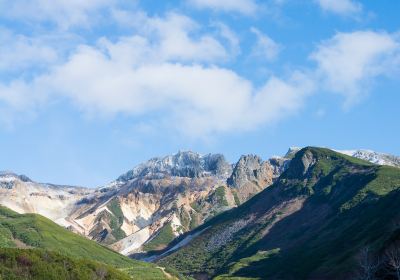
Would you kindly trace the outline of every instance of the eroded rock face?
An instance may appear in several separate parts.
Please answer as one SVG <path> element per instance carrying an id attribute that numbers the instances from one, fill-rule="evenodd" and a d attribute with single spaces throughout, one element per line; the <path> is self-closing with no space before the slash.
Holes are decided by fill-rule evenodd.
<path id="1" fill-rule="evenodd" d="M 137 252 L 147 248 L 154 247 L 151 241 L 166 227 L 172 231 L 173 238 L 203 223 L 208 218 L 216 214 L 236 206 L 237 202 L 231 189 L 225 184 L 232 171 L 232 167 L 221 154 L 211 154 L 203 156 L 192 152 L 180 152 L 174 155 L 152 159 L 132 169 L 107 186 L 96 191 L 95 195 L 70 216 L 81 229 L 83 234 L 98 241 L 109 245 L 113 248 L 125 254 Z M 168 244 L 158 244 L 158 249 Z"/>
<path id="2" fill-rule="evenodd" d="M 259 156 L 253 155 L 247 155 L 241 157 L 235 166 L 231 175 L 227 181 L 228 185 L 236 191 L 241 203 L 245 201 L 250 197 L 272 184 L 277 177 L 284 171 L 288 159 L 282 158 L 273 158 L 264 162 Z"/>
<path id="3" fill-rule="evenodd" d="M 95 191 L 94 190 L 80 187 L 54 185 L 50 184 L 43 184 L 34 182 L 24 175 L 17 175 L 13 173 L 5 172 L 0 172 L 0 204 L 9 208 L 19 213 L 37 213 L 49 218 L 58 223 L 66 227 L 72 226 L 68 220 L 69 215 L 77 208 L 77 202 Z"/>

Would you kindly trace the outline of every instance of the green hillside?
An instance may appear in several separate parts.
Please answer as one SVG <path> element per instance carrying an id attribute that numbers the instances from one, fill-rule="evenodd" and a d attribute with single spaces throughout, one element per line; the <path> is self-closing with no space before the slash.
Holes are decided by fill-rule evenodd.
<path id="1" fill-rule="evenodd" d="M 124 275 L 130 274 L 133 278 L 140 279 L 166 279 L 165 275 L 160 269 L 155 267 L 155 265 L 130 259 L 117 253 L 86 238 L 73 233 L 56 224 L 50 220 L 39 215 L 33 214 L 26 214 L 22 215 L 0 206 L 0 248 L 21 248 L 26 249 L 33 248 L 37 248 L 56 253 L 58 258 L 64 258 L 74 266 L 82 265 L 82 270 L 87 270 L 87 266 L 91 265 L 95 262 L 99 262 L 124 270 Z M 41 265 L 40 257 L 44 251 L 30 250 L 26 252 L 35 264 Z M 1 249 L 0 253 L 5 253 L 11 256 L 21 254 L 21 250 L 7 250 Z M 6 257 L 5 260 L 0 259 L 0 263 L 7 268 L 7 262 L 9 261 Z M 57 262 L 53 265 L 57 266 Z"/>
<path id="2" fill-rule="evenodd" d="M 9 280 L 18 279 L 44 279 L 49 280 L 72 279 L 98 279 L 121 280 L 126 280 L 131 279 L 128 275 L 110 266 L 97 262 L 86 260 L 78 260 L 67 257 L 51 251 L 47 251 L 39 249 L 18 249 L 2 248 L 0 251 L 0 279 L 5 279 Z"/>
<path id="3" fill-rule="evenodd" d="M 189 234 L 201 233 L 186 246 L 159 261 L 160 265 L 170 265 L 184 273 L 216 277 L 216 279 L 243 279 L 238 277 L 257 279 L 352 279 L 364 273 L 359 261 L 363 252 L 368 251 L 367 260 L 372 263 L 379 259 L 379 265 L 371 265 L 374 269 L 373 273 L 379 279 L 388 279 L 384 276 L 392 273 L 393 269 L 387 259 L 387 248 L 395 248 L 400 253 L 400 211 L 400 169 L 375 165 L 325 149 L 317 148 L 305 148 L 296 154 L 289 167 L 276 183 L 237 208 L 219 215 Z"/>

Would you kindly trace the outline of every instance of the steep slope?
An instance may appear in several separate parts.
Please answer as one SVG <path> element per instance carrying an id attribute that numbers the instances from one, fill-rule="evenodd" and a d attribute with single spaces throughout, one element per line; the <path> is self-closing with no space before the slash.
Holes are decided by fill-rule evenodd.
<path id="1" fill-rule="evenodd" d="M 69 217 L 82 229 L 82 233 L 126 255 L 134 253 L 158 250 L 162 249 L 176 237 L 196 227 L 217 214 L 237 206 L 248 198 L 271 184 L 283 169 L 284 159 L 274 159 L 263 163 L 259 157 L 251 156 L 243 156 L 233 169 L 231 164 L 227 163 L 222 155 L 216 154 L 201 155 L 191 152 L 180 152 L 175 155 L 152 159 L 132 169 L 107 186 L 99 190 Z M 256 160 L 246 160 L 252 157 Z"/>
<path id="2" fill-rule="evenodd" d="M 243 155 L 236 164 L 231 175 L 227 181 L 228 185 L 234 190 L 234 193 L 240 203 L 242 203 L 265 188 L 273 183 L 276 178 L 278 178 L 285 169 L 290 160 L 287 158 L 275 157 L 263 162 L 259 156 L 253 155 Z"/>
<path id="3" fill-rule="evenodd" d="M 43 184 L 34 182 L 24 175 L 18 175 L 8 172 L 0 172 L 0 204 L 14 210 L 19 213 L 35 213 L 40 214 L 66 227 L 71 226 L 68 216 L 78 207 L 77 202 L 94 192 L 94 190 L 80 187 L 63 186 L 48 184 Z"/>
<path id="4" fill-rule="evenodd" d="M 157 279 L 150 276 L 154 275 L 159 275 L 161 280 L 165 278 L 161 270 L 150 264 L 132 260 L 121 255 L 86 238 L 73 233 L 54 223 L 48 219 L 36 214 L 19 214 L 4 207 L 0 207 L 0 248 L 21 248 L 25 249 L 34 248 L 43 249 L 39 252 L 24 252 L 0 249 L 0 253 L 6 254 L 4 259 L 0 259 L 0 267 L 4 264 L 2 271 L 8 271 L 9 262 L 21 255 L 27 255 L 27 257 L 33 264 L 28 268 L 39 269 L 43 262 L 43 250 L 48 250 L 55 253 L 54 257 L 63 259 L 69 262 L 74 266 L 82 265 L 82 269 L 87 272 L 87 266 L 90 265 L 90 261 L 99 262 L 118 268 L 130 271 L 132 275 L 136 274 L 144 277 L 140 279 Z M 117 273 L 125 276 L 126 280 L 128 273 Z M 93 267 L 105 267 L 98 264 Z"/>
<path id="5" fill-rule="evenodd" d="M 400 157 L 393 155 L 382 153 L 377 152 L 370 150 L 357 149 L 355 150 L 334 150 L 334 151 L 353 157 L 360 159 L 379 165 L 383 165 L 396 167 L 400 167 Z M 287 158 L 293 158 L 296 153 L 302 149 L 298 147 L 291 147 L 285 156 Z"/>
<path id="6" fill-rule="evenodd" d="M 174 242 L 158 262 L 163 265 L 170 265 L 183 272 L 204 279 L 218 275 L 222 279 L 233 277 L 248 277 L 257 279 L 350 279 L 360 272 L 357 257 L 362 249 L 368 247 L 373 254 L 378 255 L 383 253 L 388 246 L 400 238 L 400 228 L 398 222 L 400 218 L 400 169 L 376 165 L 325 149 L 317 148 L 305 148 L 296 153 L 288 168 L 275 183 L 239 207 L 221 214 Z"/>

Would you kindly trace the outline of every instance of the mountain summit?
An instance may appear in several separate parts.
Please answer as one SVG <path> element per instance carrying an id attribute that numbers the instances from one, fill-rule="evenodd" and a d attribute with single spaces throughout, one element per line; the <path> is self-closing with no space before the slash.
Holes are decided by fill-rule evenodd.
<path id="1" fill-rule="evenodd" d="M 226 161 L 224 156 L 220 154 L 212 154 L 202 155 L 189 151 L 181 151 L 176 154 L 167 156 L 162 158 L 154 158 L 137 166 L 120 177 L 116 180 L 125 182 L 140 177 L 150 177 L 154 178 L 157 177 L 161 178 L 165 176 L 170 176 L 194 178 L 203 177 L 213 175 L 223 179 L 228 177 L 232 170 L 231 165 Z"/>

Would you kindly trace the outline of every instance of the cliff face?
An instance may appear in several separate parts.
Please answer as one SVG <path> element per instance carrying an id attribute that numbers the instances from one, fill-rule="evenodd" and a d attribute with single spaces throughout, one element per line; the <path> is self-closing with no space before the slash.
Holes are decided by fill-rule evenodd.
<path id="1" fill-rule="evenodd" d="M 228 185 L 235 190 L 241 203 L 245 201 L 253 195 L 259 192 L 272 184 L 275 179 L 278 178 L 285 168 L 289 160 L 285 158 L 273 158 L 263 162 L 259 156 L 253 155 L 247 155 L 241 157 L 235 166 L 231 175 L 227 181 Z"/>

